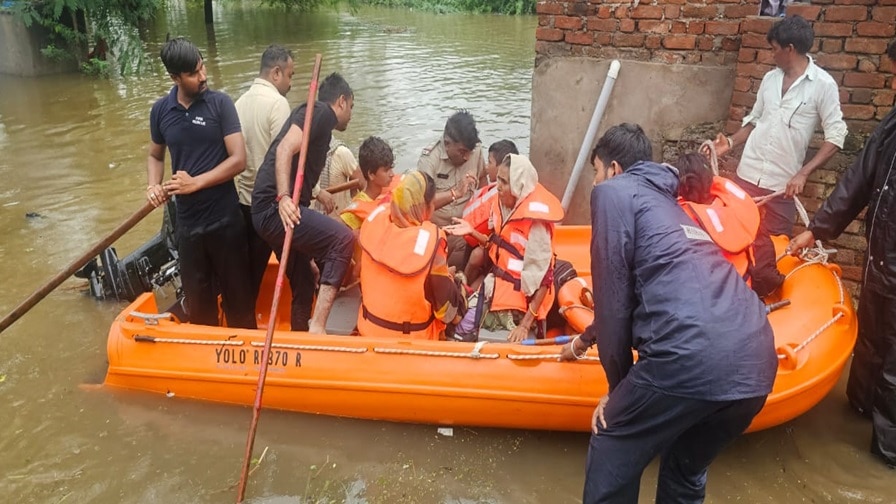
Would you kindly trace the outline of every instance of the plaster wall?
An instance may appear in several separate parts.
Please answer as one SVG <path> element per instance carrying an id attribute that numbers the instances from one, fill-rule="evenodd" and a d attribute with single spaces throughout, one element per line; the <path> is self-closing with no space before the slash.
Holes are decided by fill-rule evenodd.
<path id="1" fill-rule="evenodd" d="M 26 28 L 22 22 L 11 13 L 0 11 L 0 74 L 29 77 L 58 73 L 72 72 L 77 70 L 77 64 L 73 61 L 58 62 L 50 60 L 42 55 L 40 50 L 46 39 L 46 34 L 41 29 L 34 27 Z"/>
<path id="2" fill-rule="evenodd" d="M 723 122 L 728 117 L 735 74 L 733 68 L 714 66 L 651 63 L 625 60 L 622 65 L 594 142 L 588 145 L 589 155 L 595 141 L 611 126 L 624 122 L 639 123 L 644 129 L 654 145 L 654 159 L 660 160 L 662 141 L 680 133 L 684 128 L 698 123 Z M 580 57 L 554 57 L 541 59 L 533 74 L 530 157 L 539 172 L 540 181 L 559 198 L 563 196 L 611 61 Z M 590 224 L 590 193 L 594 170 L 586 160 L 565 220 L 567 224 Z"/>

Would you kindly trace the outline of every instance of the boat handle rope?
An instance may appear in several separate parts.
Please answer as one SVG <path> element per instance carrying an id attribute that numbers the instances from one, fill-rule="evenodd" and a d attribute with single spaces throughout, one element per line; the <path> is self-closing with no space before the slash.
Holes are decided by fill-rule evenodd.
<path id="1" fill-rule="evenodd" d="M 530 355 L 524 354 L 508 354 L 507 358 L 511 360 L 552 360 L 556 361 L 559 360 L 561 354 L 557 353 L 558 354 L 534 354 Z M 599 357 L 587 356 L 587 355 L 576 361 L 583 361 L 600 362 Z"/>
<path id="2" fill-rule="evenodd" d="M 806 347 L 815 339 L 839 320 L 844 317 L 846 313 L 844 309 L 839 309 L 835 315 L 805 340 L 793 348 L 793 355 Z M 830 271 L 837 283 L 839 296 L 839 303 L 835 306 L 844 307 L 844 302 L 845 294 L 842 282 L 839 275 L 835 271 Z M 805 266 L 816 264 L 824 264 L 819 262 L 807 262 L 792 270 L 785 278 L 785 280 L 797 271 Z M 777 354 L 778 360 L 784 360 L 788 358 L 788 355 L 782 354 Z"/>
<path id="3" fill-rule="evenodd" d="M 158 314 L 151 313 L 147 313 L 136 311 L 131 311 L 129 316 L 142 319 L 146 325 L 157 326 L 160 320 L 167 320 L 177 322 L 179 322 L 176 316 L 169 312 L 157 313 Z"/>
<path id="4" fill-rule="evenodd" d="M 499 353 L 489 354 L 481 353 L 482 348 L 489 342 L 481 341 L 476 344 L 471 352 L 451 352 L 394 348 L 387 348 L 375 347 L 374 352 L 380 353 L 429 356 L 462 358 L 485 359 L 496 359 L 500 357 Z"/>
<path id="5" fill-rule="evenodd" d="M 286 343 L 272 343 L 270 347 L 275 348 L 315 351 L 327 351 L 349 353 L 366 353 L 368 349 L 366 347 L 362 348 L 356 348 L 332 346 L 318 345 L 284 344 Z M 250 344 L 255 347 L 263 347 L 265 343 L 253 341 Z"/>
<path id="6" fill-rule="evenodd" d="M 222 346 L 242 346 L 245 342 L 234 340 L 205 340 L 176 338 L 162 338 L 146 335 L 135 334 L 133 338 L 135 342 L 164 343 L 187 344 Z"/>

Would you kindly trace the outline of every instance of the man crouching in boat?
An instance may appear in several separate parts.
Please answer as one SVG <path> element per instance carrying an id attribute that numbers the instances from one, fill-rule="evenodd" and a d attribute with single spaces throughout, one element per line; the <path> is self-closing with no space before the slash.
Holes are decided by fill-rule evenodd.
<path id="1" fill-rule="evenodd" d="M 494 292 L 489 309 L 482 326 L 490 330 L 510 330 L 508 341 L 517 342 L 529 337 L 530 330 L 535 329 L 536 335 L 543 337 L 545 331 L 544 322 L 555 298 L 553 283 L 554 252 L 553 247 L 553 232 L 555 223 L 563 220 L 564 212 L 558 199 L 538 182 L 538 173 L 527 157 L 509 153 L 498 166 L 497 177 L 498 199 L 492 203 L 492 219 L 494 231 L 489 237 L 475 230 L 469 222 L 455 218 L 456 224 L 445 228 L 447 233 L 458 236 L 472 235 L 488 252 L 494 276 Z"/>
<path id="2" fill-rule="evenodd" d="M 372 211 L 361 227 L 359 242 L 361 246 L 361 280 L 362 302 L 358 319 L 358 330 L 362 336 L 392 336 L 434 340 L 445 339 L 446 325 L 458 323 L 466 310 L 466 304 L 460 287 L 453 279 L 453 269 L 447 266 L 447 241 L 445 233 L 429 220 L 434 210 L 435 183 L 430 176 L 418 171 L 413 171 L 405 174 L 392 193 L 391 202 L 382 204 Z"/>
<path id="3" fill-rule="evenodd" d="M 721 254 L 709 236 L 693 222 L 677 203 L 679 180 L 676 168 L 651 162 L 651 146 L 642 129 L 635 125 L 614 126 L 598 143 L 597 154 L 600 164 L 622 166 L 606 152 L 635 154 L 638 162 L 608 180 L 595 185 L 591 197 L 592 227 L 591 250 L 595 313 L 594 324 L 562 349 L 561 360 L 579 360 L 596 341 L 611 393 L 600 400 L 593 416 L 583 502 L 588 503 L 637 503 L 643 469 L 658 454 L 661 458 L 656 499 L 659 503 L 703 502 L 708 467 L 723 447 L 745 430 L 763 406 L 774 381 L 777 364 L 772 329 L 767 320 L 764 305 Z M 638 351 L 638 361 L 633 363 L 633 349 Z"/>

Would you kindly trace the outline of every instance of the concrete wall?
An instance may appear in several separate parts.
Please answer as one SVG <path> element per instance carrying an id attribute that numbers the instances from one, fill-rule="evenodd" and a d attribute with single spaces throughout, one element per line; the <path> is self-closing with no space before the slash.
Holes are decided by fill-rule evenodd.
<path id="1" fill-rule="evenodd" d="M 611 126 L 623 122 L 634 122 L 642 125 L 654 143 L 655 159 L 662 159 L 660 146 L 670 137 L 678 137 L 684 128 L 701 123 L 723 123 L 728 115 L 734 80 L 734 68 L 713 66 L 672 65 L 633 61 L 622 61 L 622 66 L 597 136 Z M 530 155 L 543 183 L 559 197 L 563 194 L 607 73 L 610 61 L 580 57 L 542 59 L 534 71 Z M 566 219 L 566 223 L 590 223 L 589 201 L 594 169 L 586 162 Z"/>
<path id="2" fill-rule="evenodd" d="M 0 74 L 30 77 L 58 73 L 78 71 L 77 63 L 70 60 L 62 62 L 50 60 L 42 55 L 39 49 L 47 43 L 47 34 L 41 29 L 34 26 L 26 28 L 19 19 L 9 12 L 0 11 Z"/>

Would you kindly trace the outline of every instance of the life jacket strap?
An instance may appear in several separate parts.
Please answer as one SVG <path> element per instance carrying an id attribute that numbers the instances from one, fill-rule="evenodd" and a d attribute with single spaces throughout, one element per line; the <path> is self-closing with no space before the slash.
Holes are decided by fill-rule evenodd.
<path id="1" fill-rule="evenodd" d="M 383 319 L 372 314 L 362 302 L 362 316 L 367 320 L 376 325 L 392 331 L 399 331 L 403 334 L 409 334 L 412 332 L 421 331 L 429 328 L 435 318 L 434 314 L 430 313 L 429 319 L 424 322 L 416 322 L 404 321 L 399 323 Z"/>
<path id="2" fill-rule="evenodd" d="M 521 279 L 515 277 L 510 273 L 496 265 L 493 265 L 493 272 L 495 276 L 500 278 L 512 284 L 514 291 L 521 291 Z"/>
<path id="3" fill-rule="evenodd" d="M 505 250 L 518 259 L 523 259 L 523 255 L 513 246 L 496 233 L 495 233 L 490 236 L 489 240 L 493 243 L 500 248 Z"/>

